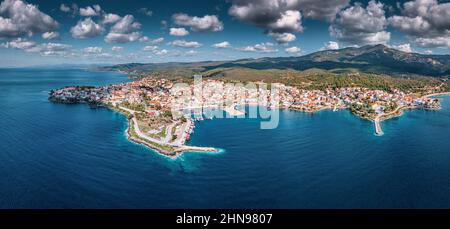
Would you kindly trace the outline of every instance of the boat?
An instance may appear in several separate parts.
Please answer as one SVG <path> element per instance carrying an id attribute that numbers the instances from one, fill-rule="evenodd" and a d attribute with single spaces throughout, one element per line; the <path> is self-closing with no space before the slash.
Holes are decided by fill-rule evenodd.
<path id="1" fill-rule="evenodd" d="M 338 111 L 338 110 L 337 106 L 334 106 L 333 111 L 334 112 Z"/>

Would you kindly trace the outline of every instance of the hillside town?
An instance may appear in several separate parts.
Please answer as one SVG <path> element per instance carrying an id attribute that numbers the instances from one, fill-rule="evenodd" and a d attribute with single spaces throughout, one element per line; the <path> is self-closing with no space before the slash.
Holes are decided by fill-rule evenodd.
<path id="1" fill-rule="evenodd" d="M 246 114 L 244 110 L 237 109 L 238 107 L 253 106 L 261 106 L 273 109 L 288 109 L 306 112 L 314 112 L 325 109 L 336 111 L 340 109 L 348 109 L 357 116 L 376 122 L 376 133 L 381 132 L 378 122 L 401 114 L 401 110 L 414 108 L 431 109 L 437 109 L 441 106 L 439 100 L 426 96 L 419 96 L 412 94 L 406 94 L 398 89 L 390 92 L 359 87 L 350 87 L 321 90 L 307 90 L 285 85 L 280 83 L 268 85 L 262 82 L 253 82 L 245 84 L 233 84 L 211 79 L 204 80 L 190 84 L 180 84 L 164 79 L 157 79 L 150 77 L 145 77 L 141 79 L 127 83 L 98 87 L 72 86 L 50 91 L 50 100 L 55 102 L 68 103 L 76 103 L 85 102 L 94 106 L 103 105 L 126 114 L 130 121 L 128 133 L 131 140 L 146 145 L 167 156 L 175 157 L 185 151 L 218 152 L 218 150 L 210 147 L 193 147 L 185 145 L 194 129 L 194 121 L 205 119 L 201 112 L 208 109 L 214 109 L 226 112 L 229 117 L 242 116 Z M 429 88 L 428 94 L 440 92 L 440 87 Z"/>

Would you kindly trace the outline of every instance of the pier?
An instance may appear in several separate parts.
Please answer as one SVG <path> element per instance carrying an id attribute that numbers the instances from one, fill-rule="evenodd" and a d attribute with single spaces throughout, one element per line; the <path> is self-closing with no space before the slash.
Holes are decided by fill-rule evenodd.
<path id="1" fill-rule="evenodd" d="M 378 137 L 379 136 L 383 135 L 383 133 L 380 123 L 380 118 L 378 117 L 377 116 L 374 120 L 375 133 Z"/>

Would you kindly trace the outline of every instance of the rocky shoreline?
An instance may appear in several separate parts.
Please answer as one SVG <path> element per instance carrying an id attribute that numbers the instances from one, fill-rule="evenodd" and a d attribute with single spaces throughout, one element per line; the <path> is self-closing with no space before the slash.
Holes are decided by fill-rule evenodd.
<path id="1" fill-rule="evenodd" d="M 175 159 L 184 153 L 192 152 L 193 153 L 207 152 L 208 153 L 217 153 L 221 151 L 217 149 L 212 147 L 204 147 L 188 146 L 186 145 L 173 147 L 171 146 L 166 146 L 160 145 L 156 143 L 150 142 L 138 136 L 133 127 L 134 126 L 131 117 L 128 117 L 128 127 L 126 131 L 128 139 L 136 143 L 144 145 L 149 148 L 155 151 L 161 155 L 168 157 L 172 159 Z M 124 114 L 123 112 L 117 111 L 120 113 Z M 114 109 L 116 111 L 118 110 Z"/>

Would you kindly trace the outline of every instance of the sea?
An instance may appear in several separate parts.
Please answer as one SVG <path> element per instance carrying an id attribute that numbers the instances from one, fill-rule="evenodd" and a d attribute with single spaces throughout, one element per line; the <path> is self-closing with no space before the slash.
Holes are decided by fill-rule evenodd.
<path id="1" fill-rule="evenodd" d="M 326 110 L 311 114 L 281 109 L 278 128 L 266 130 L 260 128 L 261 118 L 214 119 L 197 122 L 189 144 L 197 146 L 213 146 L 224 150 L 218 154 L 196 153 L 184 154 L 175 160 L 160 155 L 144 146 L 131 142 L 126 138 L 127 120 L 125 116 L 105 108 L 93 109 L 84 104 L 73 105 L 55 104 L 48 101 L 48 90 L 70 85 L 106 85 L 130 81 L 126 75 L 112 72 L 94 72 L 81 69 L 43 68 L 23 68 L 19 69 L 0 69 L 0 208 L 174 208 L 316 208 L 450 208 L 450 97 L 441 96 L 442 109 L 437 111 L 414 110 L 405 111 L 404 115 L 381 123 L 384 132 L 384 136 L 375 136 L 372 122 L 358 118 L 346 110 L 333 111 Z"/>

